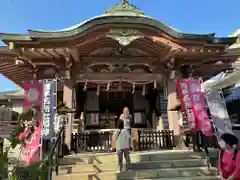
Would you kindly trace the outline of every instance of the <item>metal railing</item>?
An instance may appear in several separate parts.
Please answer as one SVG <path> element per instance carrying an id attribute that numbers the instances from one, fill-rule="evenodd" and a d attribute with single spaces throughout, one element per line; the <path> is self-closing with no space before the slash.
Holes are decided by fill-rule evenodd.
<path id="1" fill-rule="evenodd" d="M 192 144 L 193 148 L 193 151 L 199 152 L 199 151 L 204 153 L 206 162 L 206 163 L 210 168 L 212 165 L 211 158 L 209 152 L 209 148 L 219 149 L 219 146 L 217 141 L 217 137 L 214 135 L 208 137 L 208 136 L 203 135 L 203 133 L 199 131 L 200 132 L 190 133 L 189 131 L 188 137 L 188 141 L 187 143 L 185 142 L 187 145 Z"/>
<path id="2" fill-rule="evenodd" d="M 52 150 L 51 148 L 50 155 L 48 161 L 48 180 L 51 180 L 52 178 L 52 173 L 55 172 L 57 176 L 59 172 L 59 159 L 62 158 L 63 158 L 64 154 L 63 150 L 64 148 L 65 130 L 65 126 L 62 126 L 59 131 L 56 138 L 53 143 Z"/>

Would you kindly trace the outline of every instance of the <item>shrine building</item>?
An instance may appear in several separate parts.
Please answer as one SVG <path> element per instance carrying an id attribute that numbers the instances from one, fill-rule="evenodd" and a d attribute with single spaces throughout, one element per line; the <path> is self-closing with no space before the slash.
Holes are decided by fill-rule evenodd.
<path id="1" fill-rule="evenodd" d="M 66 29 L 55 31 L 28 30 L 28 34 L 20 34 L 0 33 L 0 38 L 7 46 L 0 46 L 0 73 L 21 87 L 26 82 L 57 77 L 61 79 L 59 83 L 58 92 L 63 95 L 61 101 L 75 110 L 75 117 L 69 116 L 66 138 L 70 141 L 70 137 L 73 130 L 73 119 L 80 119 L 82 130 L 111 129 L 115 128 L 116 122 L 124 106 L 128 106 L 134 119 L 135 128 L 165 128 L 173 130 L 176 137 L 180 134 L 179 125 L 179 117 L 177 111 L 169 110 L 177 103 L 175 80 L 179 78 L 196 77 L 207 79 L 219 73 L 232 67 L 232 63 L 235 62 L 236 56 L 231 56 L 226 49 L 237 40 L 233 37 L 216 38 L 214 34 L 194 34 L 181 32 L 145 14 L 135 6 L 127 2 L 123 1 L 109 9 L 105 10 L 103 14 L 92 18 Z"/>

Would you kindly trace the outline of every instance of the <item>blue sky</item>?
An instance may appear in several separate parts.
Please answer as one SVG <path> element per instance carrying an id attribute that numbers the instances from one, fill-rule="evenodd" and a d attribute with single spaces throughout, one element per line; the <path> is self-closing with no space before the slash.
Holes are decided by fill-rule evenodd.
<path id="1" fill-rule="evenodd" d="M 118 0 L 41 0 L 37 1 L 33 0 L 1 0 L 0 5 L 1 9 L 0 24 L 0 32 L 17 33 L 26 33 L 27 29 L 48 30 L 56 30 L 66 28 L 87 19 L 100 14 L 107 8 L 111 7 L 115 3 L 121 2 Z M 240 5 L 240 0 L 203 0 L 199 1 L 195 0 L 131 0 L 129 1 L 145 12 L 146 14 L 175 28 L 184 32 L 199 33 L 215 33 L 219 36 L 226 36 L 230 34 L 240 27 L 240 13 L 239 9 Z M 0 91 L 14 88 L 17 87 L 13 83 L 1 76 L 0 77 Z"/>

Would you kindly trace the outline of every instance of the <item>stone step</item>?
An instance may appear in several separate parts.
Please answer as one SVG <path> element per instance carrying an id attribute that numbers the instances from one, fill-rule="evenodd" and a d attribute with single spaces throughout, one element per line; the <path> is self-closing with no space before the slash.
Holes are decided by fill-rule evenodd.
<path id="1" fill-rule="evenodd" d="M 151 169 L 170 168 L 190 167 L 203 167 L 207 166 L 206 160 L 202 159 L 185 159 L 183 160 L 172 160 L 154 161 L 150 161 L 132 162 L 131 165 L 131 169 L 134 170 Z M 117 168 L 117 163 L 99 164 L 85 165 L 81 163 L 79 165 L 78 163 L 75 165 L 69 165 L 61 166 L 60 169 L 59 173 L 62 174 L 76 173 L 87 172 L 98 172 L 115 171 Z"/>
<path id="2" fill-rule="evenodd" d="M 218 180 L 221 178 L 218 176 L 194 176 L 190 177 L 183 177 L 169 178 L 165 178 L 155 179 L 157 178 L 153 179 L 144 179 L 147 180 Z M 137 178 L 136 180 L 138 180 Z"/>
<path id="3" fill-rule="evenodd" d="M 196 176 L 217 176 L 217 173 L 215 168 L 207 169 L 209 168 L 203 167 L 197 167 L 191 168 L 193 167 L 189 168 L 172 168 L 162 169 L 148 170 L 128 171 L 124 171 L 120 173 L 111 172 L 99 173 L 91 173 L 93 174 L 85 173 L 74 173 L 67 175 L 66 174 L 57 176 L 53 176 L 53 180 L 80 180 L 78 179 L 85 180 L 95 180 L 93 179 L 102 180 L 107 180 L 105 179 L 114 180 L 127 180 L 144 179 L 165 178 L 170 178 L 185 177 L 189 180 L 189 177 Z"/>
<path id="4" fill-rule="evenodd" d="M 200 159 L 204 158 L 204 154 L 200 153 L 192 152 L 192 150 L 172 150 L 168 151 L 162 151 L 142 152 L 134 152 L 130 155 L 133 162 L 146 161 L 153 161 L 170 160 L 191 159 Z M 78 154 L 67 156 L 60 160 L 60 164 L 63 165 L 80 163 L 85 164 L 96 162 L 100 164 L 113 163 L 117 162 L 117 158 L 116 153 L 106 153 L 102 154 L 98 153 L 100 154 Z"/>
<path id="5" fill-rule="evenodd" d="M 191 176 L 187 177 L 178 177 L 162 178 L 146 179 L 144 180 L 218 180 L 221 178 L 218 176 Z M 75 176 L 56 176 L 58 177 L 53 177 L 53 180 L 80 180 L 79 177 Z M 129 180 L 133 180 L 133 179 L 121 179 L 117 179 L 116 176 L 114 178 L 108 177 L 108 180 Z M 84 179 L 81 178 L 81 180 L 93 180 L 95 179 L 91 179 L 91 177 Z M 135 180 L 140 180 L 142 179 L 135 178 L 134 179 Z"/>

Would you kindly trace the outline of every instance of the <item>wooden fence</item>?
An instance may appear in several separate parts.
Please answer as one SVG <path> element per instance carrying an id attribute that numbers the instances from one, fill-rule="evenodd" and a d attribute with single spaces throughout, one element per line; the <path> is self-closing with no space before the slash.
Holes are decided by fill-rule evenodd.
<path id="1" fill-rule="evenodd" d="M 111 152 L 115 150 L 115 144 L 113 136 L 114 131 L 108 131 L 104 132 L 95 130 L 97 131 L 95 131 L 85 132 L 76 134 L 72 134 L 72 141 L 71 150 L 77 152 L 85 151 L 96 152 Z M 148 129 L 133 129 L 132 132 L 132 139 L 133 149 L 139 151 L 157 149 L 155 150 L 162 149 L 171 149 L 176 146 L 175 145 L 174 140 L 174 135 L 173 131 L 169 130 L 165 130 L 161 131 Z"/>

